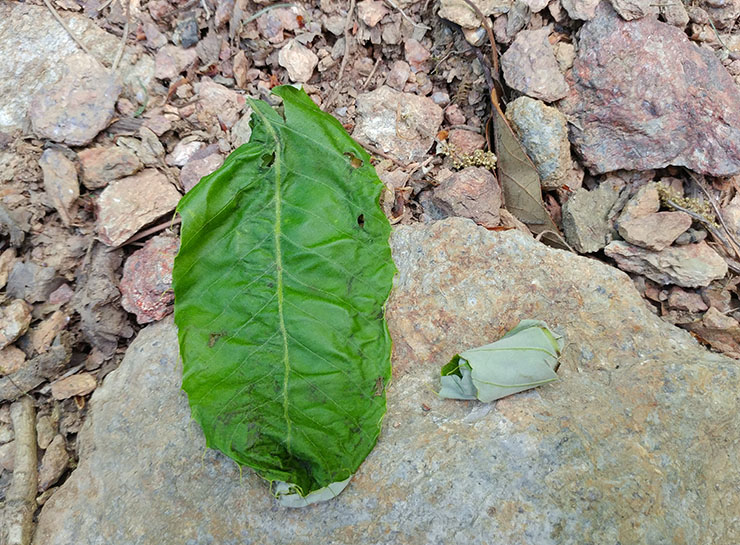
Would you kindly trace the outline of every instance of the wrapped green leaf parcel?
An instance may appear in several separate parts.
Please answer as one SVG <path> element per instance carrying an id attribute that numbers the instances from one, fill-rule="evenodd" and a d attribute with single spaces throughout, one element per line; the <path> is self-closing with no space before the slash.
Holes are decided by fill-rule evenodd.
<path id="1" fill-rule="evenodd" d="M 558 379 L 556 372 L 559 364 L 559 359 L 564 343 L 562 337 L 553 333 L 542 320 L 522 320 L 517 326 L 496 342 L 468 350 L 457 355 L 441 369 L 441 390 L 438 394 L 444 398 L 471 400 L 477 399 L 483 402 L 490 402 Z"/>

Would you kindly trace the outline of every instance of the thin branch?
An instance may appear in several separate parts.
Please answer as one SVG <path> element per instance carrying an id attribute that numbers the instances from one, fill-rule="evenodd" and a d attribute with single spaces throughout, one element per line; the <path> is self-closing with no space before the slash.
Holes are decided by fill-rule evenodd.
<path id="1" fill-rule="evenodd" d="M 123 0 L 126 2 L 125 11 L 125 23 L 121 40 L 116 56 L 111 67 L 111 71 L 115 72 L 122 57 L 126 43 L 129 34 L 130 20 L 130 4 L 131 0 Z"/>
<path id="2" fill-rule="evenodd" d="M 90 51 L 74 34 L 58 13 L 49 0 L 44 0 L 44 3 L 51 12 L 54 17 L 68 34 L 73 41 L 86 53 L 92 57 L 95 58 L 93 54 Z"/>
<path id="3" fill-rule="evenodd" d="M 374 75 L 381 61 L 381 60 L 380 56 L 376 61 L 370 73 L 367 77 L 363 84 L 362 83 L 361 90 L 362 90 L 366 89 L 371 79 Z"/>
<path id="4" fill-rule="evenodd" d="M 385 0 L 388 4 L 398 11 L 399 11 L 402 16 L 413 26 L 417 28 L 421 28 L 427 30 L 432 30 L 431 27 L 418 23 L 414 22 L 402 9 L 391 0 Z M 426 9 L 426 4 L 425 7 Z"/>
<path id="5" fill-rule="evenodd" d="M 266 7 L 258 11 L 248 18 L 241 24 L 245 25 L 255 20 L 265 13 L 277 8 L 284 8 L 295 7 L 295 4 L 291 3 L 281 3 L 277 4 L 274 4 Z"/>

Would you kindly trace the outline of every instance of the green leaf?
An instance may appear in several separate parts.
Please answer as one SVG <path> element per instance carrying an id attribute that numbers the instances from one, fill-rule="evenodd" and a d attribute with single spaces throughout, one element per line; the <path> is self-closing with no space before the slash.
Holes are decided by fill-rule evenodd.
<path id="1" fill-rule="evenodd" d="M 218 171 L 206 177 L 181 200 L 178 210 L 182 217 L 181 248 L 175 262 L 173 282 L 176 299 L 175 314 L 183 363 L 183 389 L 187 392 L 193 417 L 202 427 L 208 444 L 271 481 L 273 492 L 291 505 L 335 496 L 376 444 L 386 406 L 385 389 L 390 377 L 390 340 L 382 308 L 390 291 L 395 270 L 388 242 L 390 226 L 378 203 L 382 185 L 370 162 L 370 156 L 349 137 L 337 120 L 319 110 L 304 92 L 285 86 L 272 91 L 283 99 L 285 119 L 264 102 L 253 100 L 253 130 L 250 142 L 232 153 Z"/>
<path id="2" fill-rule="evenodd" d="M 441 368 L 441 379 L 442 387 L 439 395 L 444 398 L 463 399 L 478 399 L 484 402 L 488 402 L 547 383 L 557 380 L 558 360 L 563 347 L 562 337 L 552 333 L 544 322 L 535 320 L 523 320 L 497 342 L 465 351 L 453 357 L 451 361 Z"/>

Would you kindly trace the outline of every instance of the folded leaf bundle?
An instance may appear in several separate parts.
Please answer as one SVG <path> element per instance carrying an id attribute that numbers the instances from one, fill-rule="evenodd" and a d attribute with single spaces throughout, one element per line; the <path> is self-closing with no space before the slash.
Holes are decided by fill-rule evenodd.
<path id="1" fill-rule="evenodd" d="M 251 141 L 232 153 L 218 171 L 202 179 L 181 201 L 177 209 L 182 217 L 181 247 L 174 266 L 175 315 L 183 364 L 183 383 L 194 419 L 202 426 L 208 444 L 261 475 L 285 505 L 300 506 L 334 497 L 341 491 L 377 441 L 386 405 L 385 388 L 390 378 L 390 340 L 383 312 L 395 272 L 388 241 L 391 228 L 378 203 L 382 186 L 366 152 L 350 138 L 337 120 L 321 111 L 304 92 L 291 87 L 277 87 L 273 92 L 283 100 L 284 118 L 263 101 L 253 101 Z"/>
<path id="2" fill-rule="evenodd" d="M 563 344 L 563 338 L 550 331 L 544 322 L 536 320 L 522 320 L 517 326 L 496 342 L 460 353 L 441 369 L 441 379 L 442 387 L 439 395 L 444 398 L 472 400 L 477 399 L 484 402 L 490 402 L 558 379 L 556 373 Z"/>

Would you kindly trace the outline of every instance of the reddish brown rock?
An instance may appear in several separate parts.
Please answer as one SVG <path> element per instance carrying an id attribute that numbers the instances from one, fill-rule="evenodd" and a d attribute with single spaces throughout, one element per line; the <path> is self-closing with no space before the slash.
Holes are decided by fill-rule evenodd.
<path id="1" fill-rule="evenodd" d="M 122 294 L 121 305 L 129 312 L 136 314 L 137 321 L 141 324 L 160 320 L 172 311 L 172 305 L 174 301 L 174 294 L 171 289 L 172 283 L 172 270 L 175 256 L 179 247 L 179 239 L 172 235 L 160 235 L 148 241 L 143 247 L 132 254 L 125 263 L 120 288 Z"/>
<path id="2" fill-rule="evenodd" d="M 627 241 L 641 247 L 659 251 L 669 246 L 692 225 L 692 218 L 684 212 L 671 212 L 667 211 L 653 213 L 623 221 L 618 222 L 617 228 L 620 235 Z"/>
<path id="3" fill-rule="evenodd" d="M 625 22 L 608 4 L 602 3 L 597 10 L 597 16 L 583 26 L 579 34 L 578 55 L 573 67 L 570 93 L 558 106 L 570 119 L 570 138 L 588 168 L 595 174 L 621 169 L 644 170 L 674 165 L 685 166 L 696 171 L 717 176 L 731 175 L 740 172 L 740 96 L 734 82 L 714 54 L 691 43 L 681 30 L 650 17 Z"/>
<path id="4" fill-rule="evenodd" d="M 51 384 L 51 389 L 52 397 L 57 400 L 61 400 L 76 396 L 82 396 L 90 393 L 95 389 L 97 382 L 95 376 L 89 373 L 83 372 L 59 380 Z"/>
<path id="5" fill-rule="evenodd" d="M 603 249 L 605 254 L 615 260 L 619 268 L 626 271 L 643 275 L 660 284 L 675 284 L 682 287 L 694 287 L 707 286 L 714 280 L 722 278 L 727 274 L 728 268 L 726 262 L 710 246 L 703 242 L 681 246 L 671 246 L 659 252 L 652 251 L 635 246 L 622 241 L 613 241 Z"/>
<path id="6" fill-rule="evenodd" d="M 471 219 L 477 223 L 489 227 L 494 227 L 500 224 L 499 210 L 502 204 L 501 191 L 496 179 L 490 171 L 479 167 L 468 167 L 445 179 L 434 191 L 434 204 L 450 216 L 457 216 Z"/>
<path id="7" fill-rule="evenodd" d="M 198 93 L 199 97 L 197 104 L 196 114 L 198 121 L 205 126 L 211 125 L 215 122 L 224 126 L 229 129 L 235 125 L 239 120 L 246 103 L 244 96 L 224 86 L 214 82 L 208 76 L 201 79 Z"/>
<path id="8" fill-rule="evenodd" d="M 414 72 L 425 69 L 427 61 L 431 55 L 428 49 L 415 39 L 407 39 L 404 45 L 405 59 L 414 70 Z"/>
<path id="9" fill-rule="evenodd" d="M 595 17 L 596 8 L 601 0 L 562 0 L 562 6 L 572 19 L 581 20 L 589 20 Z"/>
<path id="10" fill-rule="evenodd" d="M 82 182 L 85 187 L 92 190 L 104 187 L 110 182 L 120 178 L 134 174 L 142 167 L 141 163 L 135 154 L 127 149 L 118 146 L 110 147 L 103 147 L 99 146 L 81 150 L 78 154 L 82 167 Z"/>
<path id="11" fill-rule="evenodd" d="M 181 170 L 180 175 L 180 180 L 184 190 L 187 192 L 191 189 L 204 177 L 218 169 L 224 163 L 224 158 L 218 151 L 218 146 L 214 144 L 196 152 L 191 157 Z"/>
<path id="12" fill-rule="evenodd" d="M 501 66 L 506 83 L 511 87 L 531 97 L 540 99 L 546 102 L 552 102 L 562 98 L 568 93 L 568 85 L 560 70 L 551 45 L 548 40 L 550 30 L 548 26 L 538 30 L 528 31 L 521 31 L 510 47 L 501 57 Z"/>
<path id="13" fill-rule="evenodd" d="M 465 154 L 470 154 L 477 150 L 485 148 L 486 141 L 485 137 L 478 133 L 472 131 L 461 129 L 454 129 L 449 132 L 448 139 L 448 143 L 453 146 L 458 153 Z"/>
<path id="14" fill-rule="evenodd" d="M 115 74 L 107 70 L 97 61 L 86 54 L 80 53 L 67 57 L 64 75 L 58 83 L 42 91 L 34 97 L 30 109 L 30 113 L 33 129 L 38 137 L 77 146 L 88 144 L 98 133 L 108 125 L 114 113 L 115 104 L 122 88 Z"/>
<path id="15" fill-rule="evenodd" d="M 702 339 L 707 342 L 714 348 L 733 358 L 740 359 L 740 323 L 735 319 L 722 313 L 714 307 L 710 307 L 705 314 L 700 322 L 694 322 L 682 325 L 687 329 L 698 335 Z"/>
<path id="16" fill-rule="evenodd" d="M 110 246 L 115 246 L 124 242 L 142 227 L 172 211 L 182 196 L 167 179 L 165 175 L 153 169 L 147 169 L 138 174 L 111 183 L 101 194 L 98 200 L 98 212 L 97 231 L 101 241 Z"/>
<path id="17" fill-rule="evenodd" d="M 684 290 L 676 286 L 673 286 L 670 291 L 667 300 L 667 305 L 673 309 L 695 313 L 705 311 L 709 308 L 699 293 Z"/>
<path id="18" fill-rule="evenodd" d="M 394 89 L 401 91 L 404 87 L 409 78 L 411 71 L 409 64 L 406 61 L 398 60 L 392 64 L 385 83 Z"/>
<path id="19" fill-rule="evenodd" d="M 9 375 L 21 369 L 26 361 L 26 355 L 22 350 L 12 345 L 10 345 L 0 349 L 0 375 Z"/>
<path id="20" fill-rule="evenodd" d="M 155 78 L 162 79 L 174 80 L 192 64 L 196 61 L 197 55 L 195 49 L 186 49 L 173 45 L 168 45 L 159 50 L 155 58 Z"/>
<path id="21" fill-rule="evenodd" d="M 357 9 L 358 17 L 369 27 L 373 27 L 378 24 L 383 17 L 389 13 L 389 11 L 385 6 L 381 0 L 363 0 L 357 3 Z"/>

